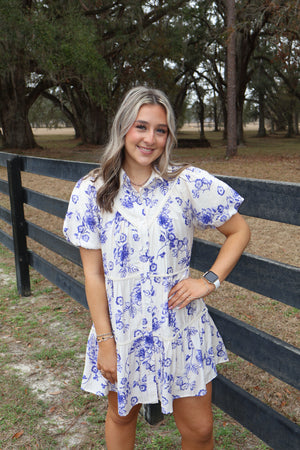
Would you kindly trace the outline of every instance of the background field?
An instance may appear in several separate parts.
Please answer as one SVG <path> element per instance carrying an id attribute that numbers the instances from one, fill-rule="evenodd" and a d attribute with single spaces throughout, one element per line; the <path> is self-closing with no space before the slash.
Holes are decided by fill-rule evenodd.
<path id="1" fill-rule="evenodd" d="M 78 449 L 105 448 L 103 436 L 106 400 L 83 394 L 79 388 L 83 365 L 85 346 L 90 324 L 88 312 L 83 308 L 32 270 L 32 296 L 21 299 L 16 291 L 13 254 L 0 246 L 0 272 L 1 344 L 0 355 L 1 361 L 0 448 L 37 448 L 41 449 L 70 448 Z M 187 160 L 213 173 L 292 182 L 300 182 L 300 138 L 286 139 L 281 135 L 261 139 L 255 138 L 255 131 L 251 130 L 247 132 L 247 145 L 239 148 L 239 155 L 231 160 L 224 160 L 225 148 L 219 133 L 208 132 L 207 137 L 213 145 L 208 149 L 178 149 L 175 157 L 180 160 Z M 242 320 L 268 332 L 294 345 L 299 346 L 299 311 L 275 301 L 225 283 L 221 289 L 209 298 L 210 304 Z M 284 415 L 299 423 L 299 392 L 234 355 L 230 355 L 230 362 L 220 368 L 221 372 Z M 246 251 L 290 264 L 300 266 L 299 252 L 295 244 L 299 239 L 299 231 L 297 227 L 246 217 L 252 231 L 252 240 Z M 36 139 L 42 148 L 31 151 L 32 156 L 97 162 L 102 149 L 92 146 L 83 146 L 70 135 L 52 132 L 42 135 L 40 131 Z M 214 408 L 216 449 L 264 449 L 268 447 L 222 412 Z M 136 449 L 180 449 L 180 441 L 172 417 L 167 417 L 159 426 L 151 427 L 139 418 Z M 68 199 L 74 184 L 23 173 L 23 185 L 59 198 Z M 27 206 L 26 218 L 61 235 L 62 221 Z M 83 282 L 82 273 L 78 268 L 29 241 L 29 247 L 51 260 Z M 214 232 L 206 232 L 203 237 L 220 243 L 220 237 Z M 0 203 L 9 208 L 7 198 L 0 194 Z M 6 178 L 5 170 L 0 167 L 0 178 Z M 4 223 L 0 222 L 1 228 L 10 230 Z M 189 131 L 180 135 L 190 137 Z"/>

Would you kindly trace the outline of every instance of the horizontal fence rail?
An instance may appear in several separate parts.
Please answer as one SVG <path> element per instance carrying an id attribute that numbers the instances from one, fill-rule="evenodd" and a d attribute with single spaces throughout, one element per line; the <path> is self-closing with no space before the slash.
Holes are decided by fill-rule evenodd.
<path id="1" fill-rule="evenodd" d="M 68 202 L 48 195 L 44 195 L 40 193 L 27 188 L 23 188 L 24 192 L 24 202 L 28 205 L 38 209 L 56 216 L 62 218 L 64 218 L 67 208 Z"/>
<path id="2" fill-rule="evenodd" d="M 277 182 L 269 180 L 243 179 L 243 178 L 218 175 L 218 177 L 230 185 L 245 198 L 245 202 L 240 209 L 241 214 L 245 214 L 251 216 L 294 225 L 300 225 L 300 185 L 296 183 Z"/>
<path id="3" fill-rule="evenodd" d="M 0 180 L 0 192 L 5 194 L 8 195 L 9 195 L 9 193 L 8 182 L 3 180 Z"/>
<path id="4" fill-rule="evenodd" d="M 2 230 L 0 228 L 0 243 L 1 243 L 5 246 L 11 251 L 14 252 L 14 241 L 12 237 L 8 234 Z"/>
<path id="5" fill-rule="evenodd" d="M 235 189 L 245 198 L 245 202 L 241 205 L 240 212 L 243 214 L 259 218 L 296 225 L 300 225 L 300 184 L 295 183 L 277 182 L 269 180 L 246 179 L 244 178 L 220 175 L 215 175 L 220 179 L 231 185 Z M 22 171 L 75 182 L 92 170 L 99 166 L 93 163 L 84 163 L 71 161 L 50 159 L 46 158 L 24 157 L 18 157 L 22 159 Z M 9 153 L 2 153 L 0 156 L 0 165 L 5 166 L 7 161 L 17 156 Z"/>
<path id="6" fill-rule="evenodd" d="M 275 450 L 298 450 L 300 439 L 300 427 L 272 409 L 268 406 L 221 375 L 219 375 L 213 382 L 213 402 L 221 409 L 225 411 L 232 417 L 242 424 L 257 436 L 263 440 Z"/>
<path id="7" fill-rule="evenodd" d="M 79 250 L 59 236 L 31 222 L 22 219 L 22 209 L 25 204 L 60 218 L 64 218 L 68 204 L 65 200 L 43 194 L 21 186 L 20 171 L 75 182 L 97 166 L 96 164 L 19 156 L 13 154 L 0 152 L 0 165 L 8 168 L 8 182 L 0 179 L 0 193 L 11 196 L 11 211 L 0 205 L 0 219 L 13 227 L 13 238 L 0 228 L 0 242 L 15 253 L 16 268 L 19 263 L 20 254 L 25 236 L 75 264 L 81 266 Z M 209 306 L 209 311 L 221 334 L 228 349 L 237 355 L 292 386 L 299 389 L 300 377 L 300 350 L 293 346 L 231 316 Z M 220 375 L 213 382 L 213 401 L 218 406 L 276 450 L 300 449 L 300 427 L 224 377 Z M 240 210 L 241 214 L 294 225 L 300 225 L 300 185 L 295 183 L 283 183 L 216 175 L 230 185 L 246 198 Z M 300 268 L 275 261 L 255 255 L 244 253 L 238 264 L 229 276 L 228 281 L 244 288 L 294 307 L 299 308 L 300 276 Z M 26 248 L 25 262 L 32 267 L 82 305 L 87 308 L 84 285 L 33 251 Z M 202 272 L 212 265 L 220 248 L 218 244 L 195 238 L 192 252 L 191 267 Z M 162 418 L 160 405 L 144 405 L 144 414 L 149 423 L 155 423 Z M 17 282 L 22 276 L 22 270 L 17 270 Z M 17 213 L 21 216 L 20 224 L 13 215 Z M 17 192 L 14 197 L 12 190 Z"/>
<path id="8" fill-rule="evenodd" d="M 257 293 L 280 301 L 295 307 L 300 308 L 300 300 L 299 296 L 300 288 L 300 268 L 257 256 L 244 253 L 240 259 L 238 264 L 227 278 L 227 281 L 240 286 Z M 191 262 L 191 267 L 200 271 L 205 271 L 207 267 L 212 265 L 220 249 L 220 245 L 196 238 L 195 237 L 193 248 Z M 278 283 L 278 280 L 284 280 L 284 283 Z"/>
<path id="9" fill-rule="evenodd" d="M 10 224 L 12 223 L 11 218 L 11 214 L 10 210 L 7 209 L 3 207 L 0 207 L 0 219 L 1 219 L 7 223 Z"/>
<path id="10" fill-rule="evenodd" d="M 285 382 L 300 390 L 300 349 L 289 344 L 256 328 L 226 314 L 208 305 L 208 309 L 223 338 L 225 345 L 229 350 Z"/>
<path id="11" fill-rule="evenodd" d="M 27 225 L 28 237 L 41 244 L 45 247 L 54 252 L 74 263 L 80 266 L 82 266 L 79 250 L 75 247 L 71 245 L 64 239 L 49 231 L 42 228 L 35 224 L 28 222 Z"/>
<path id="12" fill-rule="evenodd" d="M 42 257 L 31 251 L 29 251 L 29 261 L 31 266 L 38 272 L 55 285 L 61 289 L 71 297 L 86 308 L 88 308 L 86 299 L 85 290 L 83 284 L 73 278 L 58 268 L 54 266 Z"/>

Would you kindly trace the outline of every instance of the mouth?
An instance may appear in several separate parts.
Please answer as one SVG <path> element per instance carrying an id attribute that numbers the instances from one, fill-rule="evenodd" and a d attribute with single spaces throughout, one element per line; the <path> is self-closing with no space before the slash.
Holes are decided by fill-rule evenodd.
<path id="1" fill-rule="evenodd" d="M 137 146 L 138 150 L 145 154 L 150 154 L 155 150 L 152 148 L 145 147 L 139 146 Z"/>

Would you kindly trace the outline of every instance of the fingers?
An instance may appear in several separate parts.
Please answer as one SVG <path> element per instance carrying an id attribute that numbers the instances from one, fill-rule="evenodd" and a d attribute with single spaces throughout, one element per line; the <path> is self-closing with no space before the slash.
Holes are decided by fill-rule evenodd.
<path id="1" fill-rule="evenodd" d="M 108 372 L 100 371 L 102 376 L 107 379 L 110 383 L 114 384 L 118 381 L 117 380 L 116 376 Z"/>
<path id="2" fill-rule="evenodd" d="M 169 308 L 172 309 L 181 309 L 185 307 L 195 299 L 190 295 L 185 293 L 181 294 L 183 295 L 178 294 L 178 296 L 174 296 L 170 299 L 169 304 Z"/>
<path id="3" fill-rule="evenodd" d="M 169 308 L 171 309 L 178 308 L 180 309 L 186 306 L 193 300 L 196 298 L 192 289 L 192 285 L 189 281 L 188 279 L 179 282 L 170 290 L 169 297 Z"/>
<path id="4" fill-rule="evenodd" d="M 107 380 L 113 384 L 115 384 L 117 381 L 117 373 L 116 371 L 106 370 L 102 369 L 104 368 L 97 367 L 103 377 L 107 379 Z"/>
<path id="5" fill-rule="evenodd" d="M 170 309 L 181 309 L 185 307 L 194 300 L 198 298 L 202 298 L 206 296 L 213 290 L 214 290 L 214 286 L 212 286 L 212 290 L 208 284 L 202 280 L 204 279 L 196 279 L 188 278 L 179 282 L 170 290 L 169 297 L 168 305 Z"/>
<path id="6" fill-rule="evenodd" d="M 97 367 L 103 377 L 113 384 L 117 382 L 117 357 L 115 339 L 110 339 L 105 341 L 98 344 Z"/>

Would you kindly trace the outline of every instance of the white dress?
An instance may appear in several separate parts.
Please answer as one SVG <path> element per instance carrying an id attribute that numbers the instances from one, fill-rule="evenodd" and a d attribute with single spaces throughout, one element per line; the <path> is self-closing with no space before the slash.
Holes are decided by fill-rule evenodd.
<path id="1" fill-rule="evenodd" d="M 88 339 L 82 389 L 101 396 L 107 395 L 110 390 L 117 391 L 119 414 L 125 416 L 136 403 L 156 403 L 160 400 L 163 414 L 172 413 L 173 400 L 180 397 L 206 395 L 206 384 L 217 376 L 216 365 L 228 360 L 223 341 L 202 299 L 195 300 L 181 310 L 169 310 L 168 305 L 168 292 L 177 282 L 189 276 L 189 270 L 194 228 L 202 229 L 220 226 L 236 213 L 243 200 L 232 188 L 203 170 L 188 166 L 176 179 L 167 181 L 154 172 L 144 187 L 138 192 L 133 188 L 125 172 L 121 171 L 119 192 L 115 199 L 112 213 L 100 211 L 96 201 L 96 193 L 101 183 L 101 179 L 94 183 L 90 177 L 80 180 L 73 189 L 64 225 L 64 232 L 67 239 L 75 245 L 90 249 L 101 249 L 102 253 L 111 324 L 117 347 L 117 384 L 113 385 L 105 379 L 97 369 L 97 356 L 98 346 L 93 326 Z"/>

